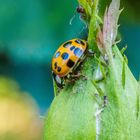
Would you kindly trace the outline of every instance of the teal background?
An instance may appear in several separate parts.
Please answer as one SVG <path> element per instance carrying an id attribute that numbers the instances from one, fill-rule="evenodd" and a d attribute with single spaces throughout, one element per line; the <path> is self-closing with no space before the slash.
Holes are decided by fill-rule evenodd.
<path id="1" fill-rule="evenodd" d="M 75 9 L 77 5 L 77 1 L 75 0 L 66 1 L 60 0 L 8 0 L 0 0 L 0 75 L 10 77 L 19 83 L 22 90 L 28 92 L 32 95 L 39 105 L 41 114 L 43 114 L 48 108 L 53 98 L 53 89 L 51 73 L 51 59 L 55 51 L 61 43 L 65 41 L 76 37 L 80 37 L 84 38 L 87 34 L 84 23 L 79 20 L 79 16 L 77 13 L 75 16 Z M 135 7 L 131 7 L 129 11 L 130 4 L 125 2 L 126 9 L 123 14 L 120 21 L 121 24 L 120 31 L 122 38 L 122 42 L 118 45 L 122 47 L 127 44 L 128 48 L 126 52 L 129 61 L 129 65 L 134 75 L 138 80 L 140 69 L 139 61 L 140 59 L 140 47 L 139 43 L 140 39 L 140 25 L 138 20 L 138 16 L 133 15 Z M 73 16 L 72 26 L 70 25 L 70 21 Z M 129 5 L 127 8 L 127 4 Z"/>

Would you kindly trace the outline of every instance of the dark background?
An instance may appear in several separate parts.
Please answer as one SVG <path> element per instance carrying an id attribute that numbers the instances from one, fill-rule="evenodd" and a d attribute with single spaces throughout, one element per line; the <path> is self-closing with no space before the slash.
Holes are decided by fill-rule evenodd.
<path id="1" fill-rule="evenodd" d="M 62 43 L 67 40 L 77 37 L 82 37 L 86 35 L 86 30 L 82 29 L 86 26 L 79 19 L 78 13 L 76 14 L 72 22 L 72 25 L 70 25 L 70 19 L 74 16 L 75 10 L 78 5 L 76 0 L 63 1 L 63 0 L 10 0 L 0 0 L 0 76 L 4 76 L 9 77 L 15 80 L 20 86 L 23 91 L 26 91 L 32 95 L 39 105 L 41 114 L 43 114 L 48 108 L 53 98 L 53 89 L 51 73 L 51 59 L 55 51 L 59 46 Z M 122 7 L 124 7 L 124 10 L 121 16 L 120 23 L 121 25 L 119 29 L 120 34 L 122 38 L 122 42 L 118 45 L 121 47 L 128 45 L 128 49 L 126 50 L 126 54 L 128 57 L 130 67 L 134 75 L 138 80 L 140 69 L 140 43 L 139 45 L 140 37 L 140 13 L 139 9 L 140 5 L 140 2 L 132 0 L 122 0 Z M 101 9 L 104 5 L 100 5 Z M 101 3 L 105 5 L 104 1 Z"/>

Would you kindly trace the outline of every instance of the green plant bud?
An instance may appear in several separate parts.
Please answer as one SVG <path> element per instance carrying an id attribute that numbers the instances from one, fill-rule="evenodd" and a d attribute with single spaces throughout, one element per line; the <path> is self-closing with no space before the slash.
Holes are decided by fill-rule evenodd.
<path id="1" fill-rule="evenodd" d="M 140 88 L 139 84 L 132 74 L 127 64 L 126 58 L 121 52 L 115 44 L 115 40 L 117 35 L 118 25 L 117 23 L 120 12 L 119 8 L 120 2 L 119 0 L 113 0 L 109 7 L 106 11 L 104 17 L 103 23 L 103 27 L 100 27 L 97 21 L 98 8 L 98 0 L 94 0 L 92 5 L 90 0 L 89 5 L 92 10 L 91 18 L 89 24 L 89 34 L 88 39 L 89 47 L 96 51 L 94 57 L 87 57 L 83 64 L 81 71 L 82 76 L 73 83 L 66 83 L 66 86 L 55 96 L 45 120 L 44 136 L 44 140 L 139 140 L 140 136 L 140 129 L 139 125 L 140 123 L 139 110 L 140 106 L 139 102 Z M 86 8 L 85 3 L 88 4 L 88 0 L 79 0 L 80 5 Z M 94 42 L 96 48 L 94 49 L 92 48 L 93 44 L 92 38 L 93 39 L 97 37 L 96 42 Z"/>

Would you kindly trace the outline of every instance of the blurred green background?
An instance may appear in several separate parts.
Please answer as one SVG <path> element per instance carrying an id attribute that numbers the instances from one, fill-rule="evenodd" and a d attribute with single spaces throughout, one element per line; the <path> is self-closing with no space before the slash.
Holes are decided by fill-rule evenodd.
<path id="1" fill-rule="evenodd" d="M 79 20 L 79 16 L 77 13 L 74 17 L 75 10 L 78 5 L 76 0 L 63 1 L 61 0 L 0 0 L 0 75 L 12 78 L 19 84 L 22 90 L 30 93 L 38 103 L 40 109 L 40 113 L 43 115 L 48 108 L 53 98 L 53 89 L 51 73 L 51 59 L 55 51 L 61 43 L 67 40 L 77 37 L 86 37 L 87 33 L 86 34 L 85 24 Z M 140 39 L 140 10 L 139 12 L 140 3 L 139 1 L 129 0 L 122 0 L 122 6 L 124 9 L 120 21 L 121 27 L 119 28 L 122 39 L 122 41 L 118 46 L 124 47 L 127 43 L 128 47 L 126 53 L 129 61 L 129 65 L 134 75 L 138 80 L 140 69 L 139 61 L 140 59 L 140 47 L 139 43 Z M 98 7 L 103 9 L 106 1 L 102 0 L 102 4 Z M 70 26 L 70 19 L 74 16 L 72 23 Z"/>

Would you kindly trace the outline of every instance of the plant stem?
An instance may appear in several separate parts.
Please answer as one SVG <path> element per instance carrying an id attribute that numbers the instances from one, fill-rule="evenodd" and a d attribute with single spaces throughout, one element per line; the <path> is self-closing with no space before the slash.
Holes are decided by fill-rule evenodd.
<path id="1" fill-rule="evenodd" d="M 89 49 L 91 49 L 96 52 L 97 51 L 97 47 L 94 46 L 96 46 L 95 39 L 96 41 L 96 36 L 98 24 L 98 18 L 97 20 L 98 10 L 98 6 L 99 0 L 95 0 L 92 7 L 93 10 L 92 11 L 91 18 L 89 24 L 89 28 L 88 39 Z"/>

